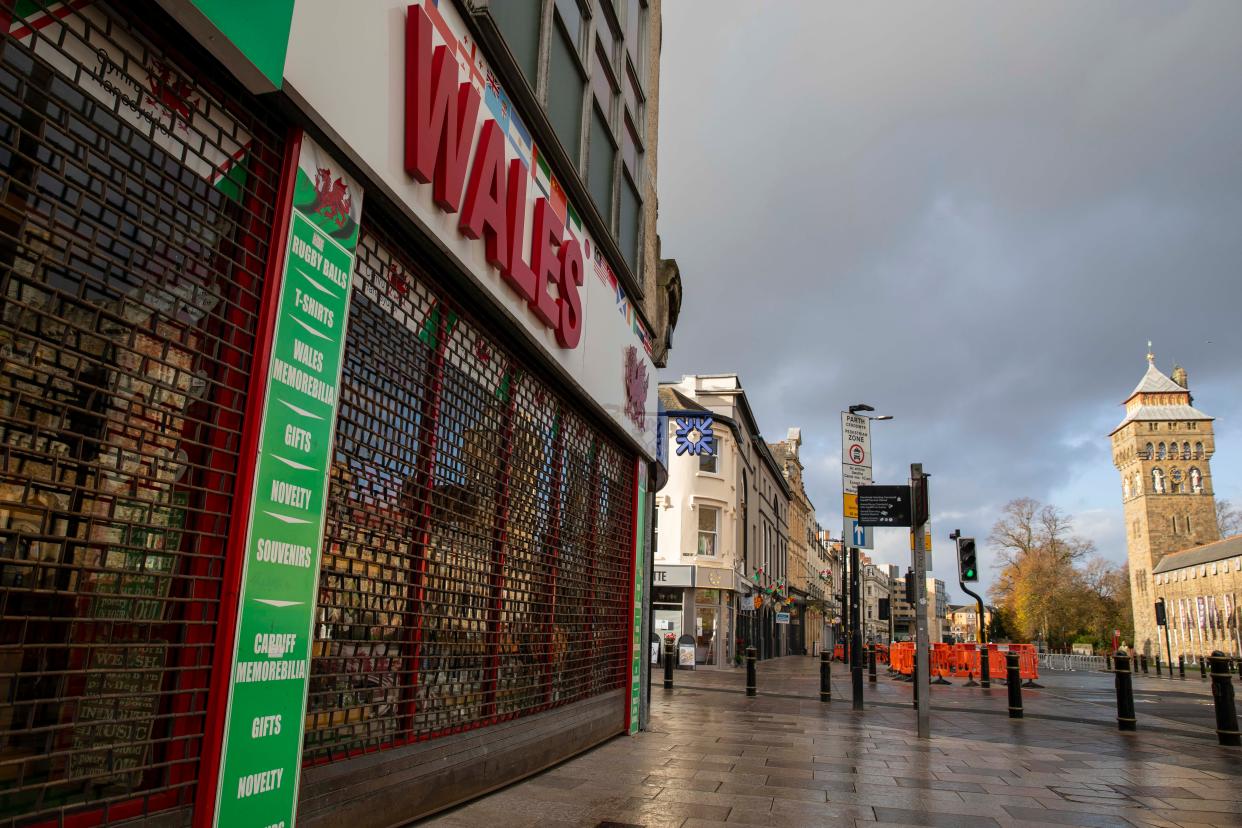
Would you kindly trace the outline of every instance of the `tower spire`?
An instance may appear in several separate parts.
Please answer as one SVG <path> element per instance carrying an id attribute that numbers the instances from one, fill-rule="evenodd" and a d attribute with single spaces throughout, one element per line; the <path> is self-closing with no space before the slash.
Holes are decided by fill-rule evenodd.
<path id="1" fill-rule="evenodd" d="M 1149 340 L 1147 344 L 1148 348 L 1148 351 L 1146 355 L 1146 358 L 1149 364 L 1154 364 L 1154 360 L 1155 356 L 1152 350 L 1152 341 Z"/>

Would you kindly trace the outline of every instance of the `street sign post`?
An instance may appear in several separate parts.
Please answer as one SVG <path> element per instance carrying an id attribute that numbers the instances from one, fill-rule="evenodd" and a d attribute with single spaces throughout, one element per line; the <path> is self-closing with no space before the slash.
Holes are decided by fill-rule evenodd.
<path id="1" fill-rule="evenodd" d="M 860 487 L 870 484 L 872 479 L 872 465 L 870 435 L 870 418 L 847 410 L 841 414 L 842 448 L 841 452 L 843 507 L 843 543 L 846 547 L 844 556 L 849 568 L 846 584 L 849 626 L 848 643 L 852 690 L 852 708 L 862 710 L 863 696 L 861 650 L 861 610 L 859 598 L 860 585 L 858 549 L 864 545 L 855 539 L 868 540 L 865 528 L 860 535 L 856 520 L 858 513 L 856 495 Z"/>
<path id="2" fill-rule="evenodd" d="M 909 514 L 916 516 L 913 528 L 915 543 L 913 555 L 913 566 L 915 579 L 916 659 L 916 696 L 918 700 L 917 719 L 918 738 L 930 738 L 930 655 L 928 614 L 929 610 L 926 587 L 927 558 L 924 546 L 926 521 L 929 514 L 928 488 L 921 464 L 911 464 L 911 476 L 908 494 L 915 494 L 918 500 Z M 864 496 L 860 492 L 860 515 Z M 907 506 L 911 505 L 907 495 Z"/>
<path id="3" fill-rule="evenodd" d="M 863 526 L 882 527 L 908 527 L 912 525 L 911 490 L 909 486 L 881 486 L 872 485 L 859 487 L 858 496 L 858 523 Z"/>
<path id="4" fill-rule="evenodd" d="M 874 533 L 872 528 L 861 526 L 855 518 L 847 518 L 845 522 L 846 524 L 846 542 L 850 545 L 865 549 L 874 549 Z"/>

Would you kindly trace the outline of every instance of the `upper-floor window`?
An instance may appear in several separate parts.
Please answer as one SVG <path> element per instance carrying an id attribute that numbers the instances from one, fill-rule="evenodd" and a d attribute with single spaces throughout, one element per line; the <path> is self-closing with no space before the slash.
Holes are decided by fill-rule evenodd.
<path id="1" fill-rule="evenodd" d="M 718 455 L 714 452 L 710 454 L 698 454 L 699 471 L 715 474 L 718 473 L 719 465 Z"/>
<path id="2" fill-rule="evenodd" d="M 1183 442 L 1182 447 L 1182 459 L 1187 460 L 1191 459 L 1191 447 L 1189 442 Z"/>
<path id="3" fill-rule="evenodd" d="M 543 3 L 539 0 L 504 0 L 489 5 L 490 14 L 504 38 L 510 52 L 525 76 L 531 88 L 535 89 L 539 56 L 539 40 Z"/>
<path id="4" fill-rule="evenodd" d="M 1156 459 L 1165 459 L 1166 453 L 1166 445 L 1164 442 L 1160 442 L 1157 447 Z"/>
<path id="5" fill-rule="evenodd" d="M 1194 446 L 1194 459 L 1203 459 L 1204 453 L 1203 442 L 1197 441 Z"/>
<path id="6" fill-rule="evenodd" d="M 1141 459 L 1152 459 L 1154 450 L 1153 443 L 1148 442 L 1145 447 L 1145 456 Z"/>
<path id="7" fill-rule="evenodd" d="M 717 553 L 717 545 L 719 530 L 720 512 L 719 508 L 699 505 L 697 509 L 698 513 L 698 529 L 697 552 L 699 556 L 715 557 Z"/>

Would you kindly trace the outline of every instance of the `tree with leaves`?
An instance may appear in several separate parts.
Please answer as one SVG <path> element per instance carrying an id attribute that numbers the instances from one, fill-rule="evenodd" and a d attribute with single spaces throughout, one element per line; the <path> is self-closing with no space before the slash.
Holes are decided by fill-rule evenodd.
<path id="1" fill-rule="evenodd" d="M 1094 542 L 1074 534 L 1072 517 L 1056 507 L 1025 497 L 1006 503 L 988 538 L 1002 567 L 991 593 L 1014 640 L 1041 641 L 1052 647 L 1065 647 L 1084 636 L 1098 643 L 1106 642 L 1115 628 L 1129 629 L 1128 577 L 1124 569 L 1095 555 Z"/>

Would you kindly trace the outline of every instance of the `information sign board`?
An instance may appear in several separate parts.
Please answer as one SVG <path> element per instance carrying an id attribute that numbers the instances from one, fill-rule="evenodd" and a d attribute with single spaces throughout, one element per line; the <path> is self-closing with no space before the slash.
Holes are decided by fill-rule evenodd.
<path id="1" fill-rule="evenodd" d="M 775 614 L 775 623 L 780 624 L 790 624 L 790 613 L 786 612 L 779 612 Z"/>
<path id="2" fill-rule="evenodd" d="M 858 525 L 863 526 L 882 527 L 911 526 L 911 495 L 909 486 L 874 486 L 860 486 L 858 494 Z"/>
<path id="3" fill-rule="evenodd" d="M 288 224 L 269 363 L 254 369 L 266 371 L 268 379 L 259 428 L 258 447 L 246 534 L 234 641 L 215 814 L 216 826 L 295 824 L 314 615 L 318 586 L 326 497 L 362 195 L 356 183 L 309 138 L 302 138 L 292 204 L 285 204 Z"/>

